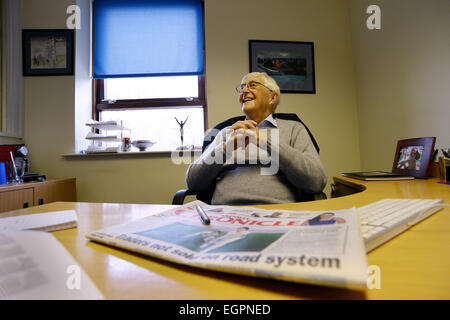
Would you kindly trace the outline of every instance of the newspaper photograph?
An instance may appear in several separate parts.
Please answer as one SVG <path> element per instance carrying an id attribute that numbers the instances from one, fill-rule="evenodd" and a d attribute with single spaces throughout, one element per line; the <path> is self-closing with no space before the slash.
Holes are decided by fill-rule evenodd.
<path id="1" fill-rule="evenodd" d="M 367 259 L 363 240 L 359 230 L 359 222 L 355 208 L 345 210 L 325 211 L 305 211 L 267 210 L 251 207 L 215 206 L 206 204 L 200 201 L 194 201 L 182 206 L 129 223 L 106 228 L 89 233 L 86 237 L 91 240 L 181 264 L 224 272 L 296 282 L 361 290 L 365 288 L 367 276 Z M 200 205 L 212 222 L 208 225 L 202 224 L 195 205 Z"/>

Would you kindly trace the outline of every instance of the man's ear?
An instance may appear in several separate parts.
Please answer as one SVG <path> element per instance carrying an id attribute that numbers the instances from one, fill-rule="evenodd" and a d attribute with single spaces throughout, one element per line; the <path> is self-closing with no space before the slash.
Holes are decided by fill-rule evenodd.
<path id="1" fill-rule="evenodd" d="M 278 94 L 276 92 L 272 92 L 272 94 L 271 98 L 270 103 L 273 104 L 275 103 L 278 97 Z"/>

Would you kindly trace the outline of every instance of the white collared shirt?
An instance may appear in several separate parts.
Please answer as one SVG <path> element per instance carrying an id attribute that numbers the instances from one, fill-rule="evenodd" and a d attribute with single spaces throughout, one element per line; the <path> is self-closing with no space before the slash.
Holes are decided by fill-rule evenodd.
<path id="1" fill-rule="evenodd" d="M 275 118 L 274 118 L 272 113 L 262 121 L 256 126 L 257 128 L 270 127 L 277 127 L 277 123 Z M 246 120 L 250 120 L 246 115 L 245 121 Z"/>

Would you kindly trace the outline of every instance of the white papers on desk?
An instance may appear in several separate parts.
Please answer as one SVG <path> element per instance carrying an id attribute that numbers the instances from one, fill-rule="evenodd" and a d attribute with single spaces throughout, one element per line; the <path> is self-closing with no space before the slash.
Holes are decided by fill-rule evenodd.
<path id="1" fill-rule="evenodd" d="M 77 218 L 75 210 L 67 210 L 65 211 L 61 211 L 36 214 L 29 214 L 18 216 L 0 218 L 0 231 L 30 230 L 53 231 L 77 227 Z"/>
<path id="2" fill-rule="evenodd" d="M 43 300 L 52 299 L 65 300 L 72 299 L 76 300 L 85 299 L 105 299 L 89 277 L 77 263 L 65 248 L 51 234 L 37 231 L 20 231 L 4 232 L 0 231 L 0 299 L 10 299 Z"/>

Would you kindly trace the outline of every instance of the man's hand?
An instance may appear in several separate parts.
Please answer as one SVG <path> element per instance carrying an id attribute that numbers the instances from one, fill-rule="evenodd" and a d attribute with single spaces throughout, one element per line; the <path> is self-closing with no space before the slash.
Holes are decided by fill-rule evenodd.
<path id="1" fill-rule="evenodd" d="M 243 130 L 251 129 L 255 129 L 257 124 L 255 121 L 251 120 L 246 120 L 242 121 L 238 121 L 232 125 L 230 129 L 227 131 L 231 131 L 239 129 L 245 129 Z"/>
<path id="2" fill-rule="evenodd" d="M 227 131 L 227 138 L 225 143 L 223 146 L 224 153 L 227 149 L 230 150 L 235 150 L 239 147 L 244 148 L 250 143 L 254 144 L 257 146 L 259 146 L 267 141 L 267 135 L 259 130 L 256 126 L 258 124 L 252 120 L 245 120 L 243 121 L 239 121 L 232 125 Z"/>

